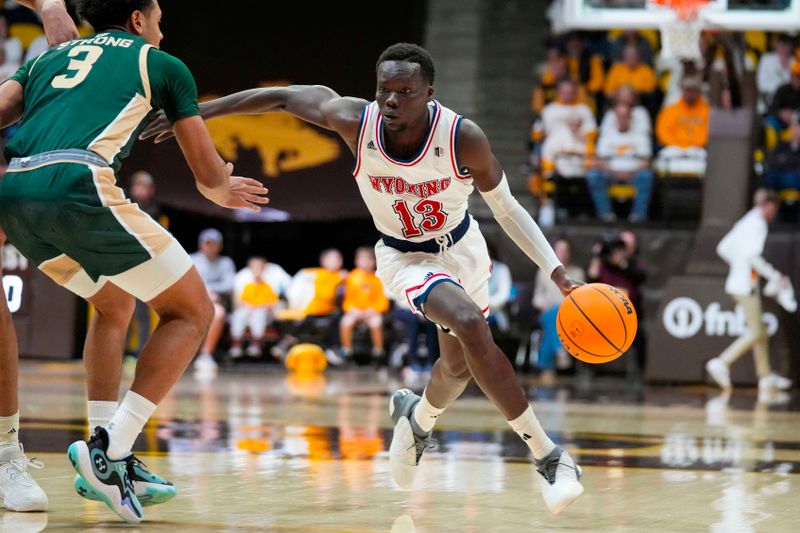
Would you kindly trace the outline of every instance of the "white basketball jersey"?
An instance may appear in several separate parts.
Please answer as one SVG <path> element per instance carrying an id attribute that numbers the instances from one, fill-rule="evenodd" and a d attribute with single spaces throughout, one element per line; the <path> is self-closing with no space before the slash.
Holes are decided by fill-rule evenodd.
<path id="1" fill-rule="evenodd" d="M 473 190 L 471 176 L 460 171 L 456 158 L 456 137 L 462 117 L 433 100 L 429 106 L 431 117 L 430 131 L 415 158 L 405 161 L 395 159 L 389 156 L 382 140 L 383 134 L 382 118 L 376 101 L 366 105 L 362 114 L 359 133 L 354 174 L 361 194 L 379 231 L 394 238 L 417 242 L 428 240 L 451 232 L 466 216 L 469 196 Z"/>

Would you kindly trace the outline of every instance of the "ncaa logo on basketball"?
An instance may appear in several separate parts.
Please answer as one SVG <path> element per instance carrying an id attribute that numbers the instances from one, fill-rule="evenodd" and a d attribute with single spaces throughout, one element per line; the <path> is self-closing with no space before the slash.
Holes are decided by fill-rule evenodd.
<path id="1" fill-rule="evenodd" d="M 633 314 L 633 309 L 629 301 L 624 293 L 612 286 L 609 286 L 609 290 L 617 296 L 620 300 L 625 308 L 628 315 Z"/>

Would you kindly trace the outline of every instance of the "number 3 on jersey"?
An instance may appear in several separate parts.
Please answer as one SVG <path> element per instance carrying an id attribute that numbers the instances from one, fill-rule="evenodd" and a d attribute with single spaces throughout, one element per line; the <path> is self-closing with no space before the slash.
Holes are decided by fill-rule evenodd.
<path id="1" fill-rule="evenodd" d="M 85 52 L 85 56 L 81 59 L 71 59 L 66 70 L 73 71 L 68 75 L 61 75 L 54 77 L 51 83 L 52 87 L 60 89 L 68 89 L 73 88 L 85 80 L 95 63 L 103 53 L 103 49 L 98 46 L 79 45 L 71 49 L 67 56 L 73 58 Z"/>
<path id="2" fill-rule="evenodd" d="M 394 203 L 393 208 L 398 215 L 403 225 L 403 233 L 406 238 L 422 236 L 425 231 L 435 231 L 441 229 L 444 225 L 447 219 L 447 214 L 442 211 L 442 203 L 434 200 L 426 199 L 414 204 L 413 211 L 423 216 L 423 218 L 419 225 L 415 224 L 414 218 L 405 200 L 398 200 Z"/>

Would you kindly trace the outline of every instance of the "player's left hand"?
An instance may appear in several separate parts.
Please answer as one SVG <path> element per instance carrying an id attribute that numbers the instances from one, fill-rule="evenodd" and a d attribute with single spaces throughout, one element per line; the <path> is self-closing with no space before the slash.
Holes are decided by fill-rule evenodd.
<path id="1" fill-rule="evenodd" d="M 49 46 L 54 46 L 58 44 L 79 38 L 79 33 L 62 0 L 46 0 L 42 3 L 41 12 L 42 21 L 47 38 Z"/>
<path id="2" fill-rule="evenodd" d="M 139 140 L 145 140 L 155 136 L 154 143 L 157 144 L 174 136 L 171 126 L 164 112 L 160 110 L 148 124 L 139 136 Z"/>
<path id="3" fill-rule="evenodd" d="M 556 284 L 565 297 L 576 288 L 584 284 L 584 283 L 573 279 L 567 276 L 566 269 L 562 266 L 558 266 L 553 272 L 550 279 Z"/>

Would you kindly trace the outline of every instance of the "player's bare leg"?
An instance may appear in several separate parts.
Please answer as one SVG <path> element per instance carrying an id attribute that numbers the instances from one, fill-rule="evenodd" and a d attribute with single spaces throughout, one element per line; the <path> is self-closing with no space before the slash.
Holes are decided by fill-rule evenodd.
<path id="1" fill-rule="evenodd" d="M 449 329 L 461 344 L 467 368 L 481 389 L 508 420 L 514 420 L 524 413 L 530 406 L 523 393 L 513 369 L 507 358 L 494 342 L 490 330 L 481 310 L 467 295 L 462 288 L 452 283 L 442 283 L 433 288 L 424 305 L 424 311 L 431 320 Z M 540 456 L 546 455 L 554 446 L 548 438 L 534 454 Z"/>
<path id="2" fill-rule="evenodd" d="M 452 404 L 456 399 L 462 395 L 472 376 L 467 366 L 461 343 L 453 336 L 439 331 L 438 336 L 440 351 L 440 356 L 433 366 L 430 380 L 423 395 L 433 407 L 443 410 Z"/>
<path id="3" fill-rule="evenodd" d="M 131 389 L 156 404 L 165 396 L 181 376 L 192 359 L 208 330 L 215 312 L 213 304 L 206 295 L 205 287 L 196 269 L 192 268 L 184 277 L 160 295 L 147 303 L 155 311 L 159 318 L 159 323 L 143 349 Z"/>
<path id="4" fill-rule="evenodd" d="M 0 419 L 13 416 L 18 413 L 18 346 L 16 334 L 7 303 L 5 291 L 3 288 L 0 292 Z M 2 277 L 2 246 L 5 241 L 5 235 L 0 228 L 0 281 Z M 4 435 L 0 433 L 0 443 Z M 14 428 L 15 435 L 19 428 Z"/>
<path id="5" fill-rule="evenodd" d="M 580 471 L 568 454 L 555 445 L 543 430 L 523 393 L 510 362 L 493 341 L 490 330 L 481 310 L 467 295 L 461 287 L 451 283 L 441 283 L 434 287 L 424 304 L 424 310 L 428 318 L 450 330 L 459 341 L 468 371 L 485 394 L 503 414 L 510 425 L 530 447 L 536 461 L 537 469 L 547 482 L 543 486 L 543 495 L 546 503 L 552 512 L 558 513 L 582 493 L 583 489 L 578 480 Z M 435 401 L 440 402 L 439 413 L 464 391 L 459 382 L 437 372 L 431 379 Z M 413 400 L 407 396 L 393 401 L 413 415 L 409 419 L 416 421 L 416 405 L 408 406 Z M 418 441 L 425 438 L 408 422 L 408 429 L 413 433 L 418 455 L 417 463 L 425 447 L 420 448 Z M 402 434 L 401 419 L 394 430 Z M 404 445 L 398 442 L 397 451 Z M 432 406 L 436 406 L 425 393 Z"/>
<path id="6" fill-rule="evenodd" d="M 41 464 L 27 459 L 19 443 L 18 361 L 19 357 L 17 339 L 9 308 L 7 304 L 5 290 L 0 282 L 0 500 L 7 509 L 13 511 L 45 511 L 48 503 L 46 495 L 30 475 L 27 469 L 31 466 L 40 468 Z M 2 277 L 2 245 L 5 241 L 5 235 L 0 228 L 0 281 Z"/>
<path id="7" fill-rule="evenodd" d="M 83 354 L 83 360 L 87 377 L 87 394 L 91 402 L 118 402 L 123 351 L 127 332 L 135 307 L 135 298 L 111 283 L 106 283 L 99 292 L 87 300 L 94 305 L 95 312 L 87 333 Z"/>

